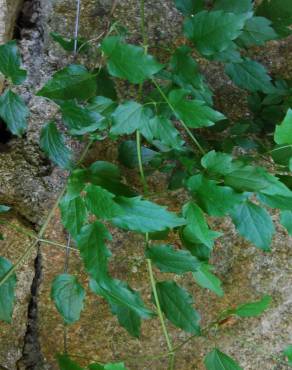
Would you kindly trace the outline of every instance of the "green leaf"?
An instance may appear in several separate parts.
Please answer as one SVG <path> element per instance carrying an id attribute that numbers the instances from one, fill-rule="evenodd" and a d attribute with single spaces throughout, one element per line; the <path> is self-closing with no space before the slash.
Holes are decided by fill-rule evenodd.
<path id="1" fill-rule="evenodd" d="M 216 181 L 207 179 L 200 174 L 192 177 L 188 180 L 187 185 L 192 195 L 197 201 L 200 207 L 211 216 L 223 216 L 230 212 L 234 207 L 239 205 L 244 199 L 244 196 L 235 192 L 232 188 L 225 186 L 219 185 Z"/>
<path id="2" fill-rule="evenodd" d="M 214 6 L 214 10 L 222 10 L 226 12 L 232 12 L 230 13 L 240 14 L 250 12 L 252 12 L 253 8 L 253 5 L 252 0 L 239 0 L 241 1 L 235 0 L 215 0 Z"/>
<path id="3" fill-rule="evenodd" d="M 62 222 L 64 226 L 70 233 L 75 240 L 85 222 L 87 218 L 87 213 L 84 201 L 81 197 L 77 196 L 72 198 L 68 195 L 67 195 L 62 198 L 59 206 L 60 206 Z"/>
<path id="4" fill-rule="evenodd" d="M 108 275 L 108 260 L 111 255 L 105 244 L 105 240 L 111 240 L 111 235 L 102 223 L 98 222 L 93 223 L 88 225 L 83 226 L 78 235 L 76 240 L 80 253 L 82 259 L 86 270 L 91 277 L 97 281 L 100 282 L 106 279 Z"/>
<path id="5" fill-rule="evenodd" d="M 215 349 L 207 354 L 204 362 L 207 369 L 208 370 L 243 370 L 233 359 L 222 352 L 215 348 Z"/>
<path id="6" fill-rule="evenodd" d="M 124 212 L 123 214 L 111 220 L 113 224 L 123 229 L 135 231 L 144 233 L 149 232 L 161 231 L 170 228 L 174 228 L 185 224 L 185 220 L 179 217 L 175 214 L 167 211 L 165 207 L 161 206 L 149 201 L 143 200 L 139 197 L 128 198 L 122 197 L 118 197 L 116 200 L 117 204 L 121 207 Z"/>
<path id="7" fill-rule="evenodd" d="M 83 309 L 85 296 L 85 291 L 81 284 L 78 281 L 76 277 L 68 274 L 61 274 L 56 277 L 52 283 L 51 296 L 55 304 L 57 309 L 62 316 L 66 324 L 72 324 L 80 319 L 80 314 Z"/>
<path id="8" fill-rule="evenodd" d="M 98 282 L 94 280 L 90 280 L 90 288 L 94 293 L 103 297 L 112 305 L 116 305 L 124 307 L 134 311 L 139 317 L 147 319 L 153 317 L 153 312 L 146 308 L 138 292 L 136 292 L 131 289 L 123 282 L 119 280 L 108 278 L 109 279 Z"/>
<path id="9" fill-rule="evenodd" d="M 183 14 L 186 16 L 189 16 L 195 14 L 195 13 L 204 9 L 204 0 L 175 0 L 175 5 L 178 10 Z"/>
<path id="10" fill-rule="evenodd" d="M 73 100 L 71 99 L 85 100 L 92 97 L 96 94 L 96 75 L 89 73 L 85 67 L 81 65 L 70 65 L 57 72 L 53 75 L 52 79 L 48 81 L 46 85 L 37 93 L 38 96 L 42 96 L 54 100 Z"/>
<path id="11" fill-rule="evenodd" d="M 272 208 L 276 208 L 284 210 L 291 210 L 292 208 L 292 191 L 285 185 L 279 181 L 275 181 L 275 183 L 261 190 L 257 195 L 260 201 L 266 205 Z"/>
<path id="12" fill-rule="evenodd" d="M 104 39 L 101 46 L 102 51 L 104 52 L 108 59 L 107 66 L 110 74 L 115 77 L 126 79 L 132 83 L 141 83 L 155 74 L 163 68 L 163 66 L 155 60 L 152 56 L 145 54 L 144 49 L 133 45 L 127 44 L 119 37 L 115 36 L 111 36 Z"/>
<path id="13" fill-rule="evenodd" d="M 214 149 L 206 154 L 202 157 L 201 162 L 202 166 L 210 172 L 213 173 L 217 174 L 226 175 L 231 172 L 232 172 L 233 168 L 232 161 L 232 156 L 229 155 L 225 153 L 217 152 Z"/>
<path id="14" fill-rule="evenodd" d="M 274 137 L 275 142 L 278 144 L 292 144 L 292 109 L 288 109 L 287 113 L 284 119 L 281 124 L 276 126 Z"/>
<path id="15" fill-rule="evenodd" d="M 88 367 L 88 370 L 104 370 L 104 366 L 100 364 L 96 364 L 98 363 L 94 364 L 90 364 Z"/>
<path id="16" fill-rule="evenodd" d="M 195 334 L 200 335 L 200 325 L 199 327 L 200 316 L 197 311 L 193 307 L 193 300 L 191 295 L 183 288 L 178 285 L 173 281 L 165 281 L 156 283 L 156 287 L 161 309 L 164 313 L 168 320 L 172 322 L 176 326 L 187 332 Z"/>
<path id="17" fill-rule="evenodd" d="M 283 353 L 288 360 L 288 363 L 291 367 L 292 363 L 292 345 L 288 345 L 283 351 Z"/>
<path id="18" fill-rule="evenodd" d="M 157 139 L 164 145 L 166 150 L 169 149 L 182 150 L 183 148 L 184 142 L 180 135 L 179 131 L 175 128 L 173 124 L 170 120 L 163 116 L 155 116 L 154 118 L 149 120 L 146 124 L 148 126 L 142 128 L 141 132 L 146 139 L 151 142 L 155 145 Z"/>
<path id="19" fill-rule="evenodd" d="M 104 219 L 110 219 L 119 215 L 123 213 L 122 209 L 114 202 L 114 195 L 101 187 L 96 185 L 88 185 L 85 189 L 86 192 L 85 201 L 86 206 L 89 211 L 99 218 Z"/>
<path id="20" fill-rule="evenodd" d="M 225 294 L 221 286 L 222 283 L 221 283 L 220 279 L 211 272 L 213 268 L 209 265 L 205 264 L 201 264 L 197 271 L 193 272 L 193 276 L 197 284 L 202 287 L 208 289 L 216 294 L 221 297 Z"/>
<path id="21" fill-rule="evenodd" d="M 5 44 L 0 46 L 0 72 L 6 77 L 11 79 L 12 83 L 16 85 L 19 85 L 25 81 L 27 75 L 26 71 L 20 68 L 21 60 L 16 41 L 10 41 Z"/>
<path id="22" fill-rule="evenodd" d="M 77 363 L 72 360 L 65 354 L 62 355 L 58 354 L 57 357 L 58 363 L 60 370 L 84 370 L 84 369 L 80 367 Z"/>
<path id="23" fill-rule="evenodd" d="M 0 213 L 4 213 L 8 212 L 11 208 L 8 206 L 4 205 L 0 205 Z"/>
<path id="24" fill-rule="evenodd" d="M 252 17 L 246 21 L 244 28 L 242 33 L 236 41 L 243 45 L 247 48 L 254 45 L 264 45 L 266 41 L 272 40 L 277 38 L 277 34 L 271 26 L 271 21 L 266 18 L 262 17 Z"/>
<path id="25" fill-rule="evenodd" d="M 132 191 L 125 185 L 121 181 L 121 176 L 118 167 L 108 162 L 102 161 L 95 161 L 87 170 L 79 171 L 75 172 L 75 176 L 73 175 L 70 182 L 72 187 L 74 181 L 74 186 L 78 192 L 85 188 L 85 183 L 89 182 L 95 185 L 101 186 L 103 188 L 107 190 L 111 193 L 117 195 L 129 196 L 133 196 L 135 193 Z"/>
<path id="26" fill-rule="evenodd" d="M 12 321 L 13 309 L 15 298 L 16 275 L 14 272 L 6 281 L 5 283 L 0 286 L 0 320 L 9 323 Z M 6 275 L 13 266 L 10 261 L 0 256 L 0 280 Z"/>
<path id="27" fill-rule="evenodd" d="M 53 122 L 49 122 L 42 128 L 41 132 L 40 143 L 40 147 L 51 160 L 60 167 L 66 169 L 72 169 L 73 164 L 72 161 L 72 153 L 65 144 L 62 134 L 58 130 L 56 124 Z"/>
<path id="28" fill-rule="evenodd" d="M 183 274 L 191 271 L 193 272 L 197 270 L 201 264 L 196 257 L 192 256 L 190 252 L 185 250 L 176 250 L 173 246 L 169 245 L 157 245 L 147 249 L 145 252 L 146 257 L 152 261 L 160 271 L 164 272 L 168 272 L 178 274 Z"/>
<path id="29" fill-rule="evenodd" d="M 136 338 L 140 338 L 141 326 L 141 321 L 140 317 L 136 312 L 132 310 L 127 307 L 115 305 L 112 305 L 111 309 L 112 309 L 113 314 L 116 314 L 118 319 L 119 324 L 127 330 L 130 335 Z"/>
<path id="30" fill-rule="evenodd" d="M 7 125 L 8 129 L 15 135 L 21 136 L 27 128 L 27 118 L 29 114 L 29 111 L 25 103 L 21 97 L 10 90 L 6 90 L 6 91 L 0 98 L 0 116 Z"/>
<path id="31" fill-rule="evenodd" d="M 292 235 L 292 211 L 287 211 L 287 210 L 285 211 L 281 211 L 281 214 L 280 221 L 283 227 L 285 227 L 289 234 L 290 235 Z"/>
<path id="32" fill-rule="evenodd" d="M 146 126 L 150 118 L 150 113 L 151 111 L 147 108 L 145 108 L 140 104 L 133 101 L 128 101 L 118 106 L 118 107 L 113 114 L 113 125 L 111 129 L 111 133 L 117 135 L 130 134 L 136 131 L 141 129 Z"/>
<path id="33" fill-rule="evenodd" d="M 116 103 L 112 100 L 106 97 L 102 96 L 97 96 L 91 99 L 90 99 L 89 103 L 86 107 L 91 111 L 96 112 L 109 119 L 111 115 L 114 111 L 116 108 Z"/>
<path id="34" fill-rule="evenodd" d="M 136 141 L 128 140 L 123 142 L 122 142 L 119 147 L 119 161 L 124 165 L 129 168 L 134 168 L 138 167 L 139 162 L 138 158 Z M 143 165 L 148 163 L 158 155 L 158 152 L 152 150 L 147 147 L 143 146 L 141 146 L 141 153 L 142 161 Z"/>
<path id="35" fill-rule="evenodd" d="M 261 300 L 240 305 L 235 310 L 235 314 L 241 317 L 253 317 L 260 316 L 270 305 L 272 301 L 272 297 L 267 295 L 261 299 Z"/>
<path id="36" fill-rule="evenodd" d="M 270 152 L 272 157 L 275 162 L 281 165 L 288 167 L 290 167 L 290 171 L 292 171 L 292 169 L 290 163 L 292 156 L 292 144 L 288 144 L 284 145 L 278 145 Z"/>
<path id="37" fill-rule="evenodd" d="M 108 98 L 113 100 L 117 100 L 117 95 L 114 82 L 110 77 L 106 69 L 107 68 L 101 67 L 103 68 L 98 69 L 97 82 L 97 86 L 96 95 Z"/>
<path id="38" fill-rule="evenodd" d="M 190 54 L 192 50 L 186 46 L 182 46 L 176 49 L 170 61 L 171 73 L 172 79 L 175 84 L 184 89 L 188 91 L 194 97 L 199 100 L 204 100 L 207 104 L 212 105 L 212 92 L 209 88 L 207 84 L 205 83 L 203 75 L 199 71 L 199 67 L 196 61 L 192 58 Z"/>
<path id="39" fill-rule="evenodd" d="M 187 221 L 187 225 L 183 229 L 183 235 L 186 240 L 190 242 L 195 244 L 197 243 L 201 243 L 205 245 L 210 249 L 212 249 L 214 244 L 214 240 L 221 235 L 221 233 L 210 230 L 203 213 L 201 209 L 195 204 L 195 203 L 191 202 L 184 205 L 183 210 L 183 215 Z"/>
<path id="40" fill-rule="evenodd" d="M 109 363 L 104 366 L 104 370 L 127 370 L 127 369 L 124 364 L 125 363 Z"/>
<path id="41" fill-rule="evenodd" d="M 268 94 L 274 92 L 275 88 L 271 82 L 271 78 L 268 74 L 264 66 L 257 62 L 248 59 L 244 59 L 241 63 L 230 63 L 225 66 L 225 71 L 227 74 L 238 87 L 245 89 L 252 92 L 256 92 L 259 91 Z"/>
<path id="42" fill-rule="evenodd" d="M 79 106 L 75 101 L 66 101 L 61 104 L 61 111 L 63 120 L 66 125 L 69 129 L 71 135 L 82 135 L 93 132 L 99 129 L 103 129 L 106 127 L 103 122 L 104 118 L 98 113 L 91 110 L 86 107 Z"/>
<path id="43" fill-rule="evenodd" d="M 269 186 L 274 183 L 277 179 L 266 171 L 266 169 L 259 167 L 255 167 L 244 164 L 238 161 L 234 163 L 233 171 L 224 176 L 224 183 L 238 191 L 248 191 L 252 192 L 255 191 L 259 191 Z"/>
<path id="44" fill-rule="evenodd" d="M 231 216 L 234 223 L 239 233 L 249 241 L 253 243 L 257 247 L 265 251 L 269 251 L 272 237 L 275 232 L 275 229 L 271 217 L 268 212 L 264 209 L 253 203 L 246 201 L 237 207 L 231 212 Z"/>
<path id="45" fill-rule="evenodd" d="M 288 27 L 292 24 L 292 13 L 291 4 L 290 0 L 263 0 L 260 5 L 257 9 L 257 15 L 266 17 L 271 20 L 276 31 L 282 36 L 287 36 L 292 33 Z"/>
<path id="46" fill-rule="evenodd" d="M 210 56 L 206 57 L 210 60 L 219 61 L 225 63 L 239 63 L 243 60 L 242 59 L 240 52 L 237 49 L 237 45 L 234 43 L 232 43 L 229 47 L 229 48 L 221 52 L 219 52 Z"/>
<path id="47" fill-rule="evenodd" d="M 184 31 L 187 37 L 194 43 L 197 50 L 203 55 L 208 56 L 226 50 L 232 44 L 232 40 L 236 39 L 239 35 L 245 23 L 246 16 L 241 14 L 237 15 L 232 13 L 220 11 L 201 11 L 191 18 L 186 20 L 184 26 Z"/>
<path id="48" fill-rule="evenodd" d="M 70 51 L 68 52 L 74 51 L 75 38 L 67 38 L 56 32 L 51 32 L 50 35 L 54 41 L 58 43 L 65 51 Z M 86 39 L 84 38 L 79 37 L 77 40 L 77 51 L 81 53 L 87 51 L 89 48 L 89 44 L 88 44 Z"/>
<path id="49" fill-rule="evenodd" d="M 194 128 L 210 126 L 214 125 L 218 121 L 222 120 L 225 118 L 223 114 L 214 110 L 206 105 L 203 101 L 199 100 L 186 100 L 187 91 L 182 89 L 178 89 L 176 90 L 172 90 L 169 95 L 169 101 L 176 113 L 177 118 L 181 120 L 189 127 Z"/>

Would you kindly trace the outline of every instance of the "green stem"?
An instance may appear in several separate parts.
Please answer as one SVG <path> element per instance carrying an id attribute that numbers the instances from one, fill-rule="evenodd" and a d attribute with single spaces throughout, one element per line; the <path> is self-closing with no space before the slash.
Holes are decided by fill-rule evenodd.
<path id="1" fill-rule="evenodd" d="M 4 225 L 13 230 L 28 237 L 32 238 L 37 239 L 37 235 L 28 231 L 23 228 L 13 224 L 7 221 L 2 220 L 1 219 L 0 224 Z"/>
<path id="2" fill-rule="evenodd" d="M 1 278 L 0 282 L 0 286 L 2 286 L 12 275 L 25 260 L 28 256 L 29 257 L 32 252 L 42 238 L 51 220 L 54 215 L 56 210 L 58 207 L 59 203 L 65 192 L 66 188 L 66 186 L 64 186 L 63 190 L 62 190 L 45 220 L 39 232 L 35 238 L 35 240 L 25 251 L 7 273 Z M 90 141 L 85 148 L 77 164 L 80 164 L 84 159 L 89 150 L 91 145 L 92 145 L 93 141 Z"/>
<path id="3" fill-rule="evenodd" d="M 145 195 L 149 194 L 148 193 L 148 187 L 144 172 L 142 159 L 141 144 L 141 136 L 139 131 L 136 131 L 136 139 L 137 153 L 139 170 L 140 174 L 141 182 L 142 182 Z"/>
<path id="4" fill-rule="evenodd" d="M 167 330 L 163 316 L 163 315 L 159 301 L 158 295 L 156 287 L 156 284 L 154 276 L 152 267 L 152 263 L 150 259 L 147 259 L 147 263 L 148 271 L 150 279 L 151 286 L 153 293 L 154 298 L 158 316 L 160 320 L 162 328 L 166 341 L 169 352 L 169 354 L 173 355 L 173 349 L 171 341 Z"/>
<path id="5" fill-rule="evenodd" d="M 79 250 L 71 247 L 69 247 L 63 244 L 49 240 L 45 239 L 38 239 L 38 242 L 45 244 L 52 245 L 66 250 L 68 249 L 73 251 L 77 253 L 79 253 Z"/>
<path id="6" fill-rule="evenodd" d="M 197 147 L 203 156 L 204 154 L 205 156 L 205 151 L 200 144 L 196 138 L 192 133 L 185 123 L 181 120 L 179 120 L 179 121 L 191 139 Z M 168 105 L 175 115 L 176 115 L 176 112 L 173 106 L 159 85 L 153 77 L 152 80 L 152 81 L 155 86 Z"/>

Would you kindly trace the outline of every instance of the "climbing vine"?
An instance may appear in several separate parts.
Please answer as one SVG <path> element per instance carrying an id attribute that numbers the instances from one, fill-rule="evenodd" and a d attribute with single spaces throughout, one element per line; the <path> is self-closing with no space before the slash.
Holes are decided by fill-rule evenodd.
<path id="1" fill-rule="evenodd" d="M 128 44 L 126 30 L 115 22 L 101 40 L 69 39 L 55 32 L 50 36 L 67 51 L 76 51 L 94 56 L 97 67 L 91 70 L 76 62 L 58 71 L 36 94 L 57 104 L 67 134 L 85 144 L 80 160 L 74 157 L 55 121 L 44 123 L 40 136 L 40 147 L 53 163 L 70 172 L 67 183 L 38 234 L 29 234 L 33 242 L 15 264 L 0 256 L 0 320 L 11 323 L 17 282 L 16 270 L 41 242 L 78 252 L 88 275 L 89 290 L 106 301 L 119 323 L 131 336 L 139 338 L 141 333 L 141 321 L 158 316 L 168 351 L 160 356 L 169 358 L 169 369 L 175 369 L 175 355 L 185 343 L 174 348 L 168 329 L 168 321 L 180 329 L 190 334 L 189 340 L 208 333 L 211 328 L 232 316 L 245 317 L 257 316 L 269 308 L 272 298 L 268 294 L 253 302 L 242 302 L 219 313 L 217 319 L 205 327 L 200 324 L 201 314 L 195 309 L 192 295 L 173 279 L 158 280 L 154 271 L 179 275 L 189 273 L 195 284 L 216 294 L 219 300 L 224 294 L 223 287 L 209 262 L 215 241 L 222 233 L 209 227 L 208 217 L 230 217 L 239 234 L 265 253 L 269 251 L 275 230 L 269 209 L 279 209 L 281 224 L 292 234 L 292 194 L 291 189 L 292 151 L 292 127 L 291 88 L 289 82 L 270 75 L 263 65 L 249 58 L 249 47 L 256 45 L 264 45 L 266 41 L 283 38 L 291 34 L 292 11 L 288 0 L 264 0 L 256 7 L 251 0 L 215 0 L 207 3 L 203 0 L 176 0 L 175 5 L 184 16 L 183 31 L 185 38 L 181 45 L 170 50 L 167 62 L 162 63 L 150 54 L 144 14 L 144 1 L 141 0 L 141 20 L 142 46 Z M 152 301 L 144 303 L 139 293 L 131 288 L 128 283 L 111 276 L 108 266 L 111 254 L 107 244 L 112 238 L 110 231 L 111 226 L 127 231 L 143 234 L 145 241 L 144 255 L 148 270 Z M 26 132 L 29 110 L 14 86 L 25 82 L 26 74 L 22 67 L 16 41 L 11 41 L 0 46 L 0 71 L 6 78 L 9 85 L 0 98 L 0 116 L 13 135 L 22 136 Z M 214 107 L 213 93 L 200 70 L 196 56 L 223 63 L 226 74 L 234 84 L 248 93 L 248 100 L 253 119 L 232 122 Z M 85 289 L 76 276 L 65 272 L 52 281 L 51 296 L 67 327 L 80 319 L 86 297 Z M 169 181 L 165 194 L 181 189 L 187 199 L 178 213 L 170 212 L 165 206 L 155 203 L 147 177 L 156 170 L 167 174 Z M 120 166 L 115 163 L 96 161 L 85 168 L 84 159 L 93 144 L 106 140 L 117 141 Z M 63 225 L 70 236 L 68 246 L 42 238 L 57 207 L 60 207 Z M 214 348 L 204 359 L 206 369 L 242 369 L 238 363 L 218 348 Z M 136 92 L 136 99 L 118 98 L 114 82 L 125 79 Z M 125 167 L 136 169 L 140 176 L 141 185 L 139 189 L 124 179 L 122 174 Z M 65 370 L 82 368 L 65 353 L 58 355 L 60 369 Z M 88 369 L 126 370 L 124 363 L 88 365 Z M 180 248 L 168 243 L 169 232 L 175 233 L 180 241 Z M 292 362 L 291 345 L 284 350 L 282 361 Z M 271 170 L 258 164 L 271 157 L 274 162 Z M 7 213 L 10 207 L 1 205 L 0 213 Z M 1 222 L 15 228 L 3 218 Z"/>

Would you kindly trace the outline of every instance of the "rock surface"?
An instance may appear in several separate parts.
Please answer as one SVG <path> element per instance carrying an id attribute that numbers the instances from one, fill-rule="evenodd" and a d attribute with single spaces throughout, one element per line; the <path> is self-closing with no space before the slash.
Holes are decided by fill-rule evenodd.
<path id="1" fill-rule="evenodd" d="M 245 370 L 279 370 L 287 368 L 276 359 L 284 347 L 292 341 L 291 310 L 292 296 L 290 287 L 292 282 L 291 249 L 292 243 L 283 229 L 279 225 L 271 253 L 265 254 L 250 246 L 237 236 L 229 220 L 216 220 L 213 227 L 226 233 L 217 243 L 213 259 L 216 270 L 224 285 L 225 295 L 221 300 L 194 285 L 191 276 L 176 277 L 176 281 L 182 284 L 195 295 L 196 307 L 202 314 L 203 326 L 215 319 L 220 311 L 235 304 L 257 299 L 266 293 L 273 296 L 273 305 L 261 318 L 231 321 L 212 331 L 208 338 L 196 338 L 187 343 L 177 355 L 176 368 L 180 370 L 204 369 L 202 357 L 215 344 L 222 350 L 237 359 Z M 12 205 L 19 216 L 34 224 L 37 230 L 63 186 L 67 174 L 53 168 L 41 153 L 38 147 L 39 132 L 43 123 L 55 116 L 55 107 L 44 100 L 33 96 L 30 91 L 37 90 L 53 73 L 73 59 L 49 38 L 49 33 L 53 31 L 72 37 L 74 27 L 76 2 L 72 0 L 38 0 L 25 2 L 22 12 L 23 25 L 20 38 L 20 43 L 25 65 L 29 72 L 29 77 L 25 85 L 20 88 L 32 111 L 27 138 L 10 141 L 0 153 L 0 202 Z M 0 364 L 9 370 L 20 369 L 57 369 L 55 354 L 64 350 L 63 332 L 64 326 L 50 298 L 50 288 L 53 278 L 64 271 L 65 250 L 49 245 L 41 245 L 42 267 L 41 283 L 37 301 L 38 316 L 33 336 L 24 338 L 27 326 L 27 315 L 31 284 L 34 273 L 32 258 L 29 265 L 23 265 L 20 271 L 14 326 L 0 324 Z M 111 314 L 106 303 L 88 292 L 86 307 L 79 322 L 68 328 L 67 349 L 82 365 L 83 357 L 102 362 L 124 360 L 130 370 L 163 370 L 168 367 L 165 358 L 149 360 L 141 357 L 158 355 L 167 349 L 157 320 L 143 322 L 141 342 L 129 337 Z M 141 43 L 139 20 L 139 3 L 133 0 L 82 0 L 80 35 L 92 39 L 98 37 L 108 25 L 110 15 L 115 20 L 119 20 L 129 29 L 131 41 Z M 112 229 L 113 241 L 109 246 L 113 253 L 111 267 L 113 276 L 128 281 L 132 287 L 138 289 L 149 304 L 150 292 L 143 251 L 143 240 L 138 236 Z M 151 49 L 163 61 L 164 53 L 161 47 L 180 42 L 179 37 L 182 18 L 174 8 L 171 0 L 148 0 L 146 4 L 146 17 Z M 223 73 L 220 65 L 202 62 L 202 68 L 214 90 L 220 92 L 216 107 L 234 120 L 248 114 L 245 94 L 233 87 Z M 255 51 L 256 55 L 275 74 L 279 73 L 291 78 L 291 43 L 285 41 L 269 43 L 265 48 Z M 95 145 L 87 161 L 102 160 L 116 161 L 116 149 L 107 143 Z M 14 262 L 29 241 L 5 229 L 7 236 L 3 250 L 12 245 L 18 245 L 15 249 L 9 249 L 9 256 Z M 57 212 L 49 226 L 46 237 L 65 245 L 68 239 L 60 223 L 60 218 Z M 77 254 L 73 251 L 70 255 L 69 272 L 77 275 L 86 286 L 86 278 Z M 189 336 L 168 325 L 176 346 Z M 174 196 L 158 201 L 175 209 L 178 199 Z M 163 177 L 152 184 L 164 190 Z M 70 141 L 77 157 L 81 146 Z M 36 343 L 30 343 L 32 337 Z"/>

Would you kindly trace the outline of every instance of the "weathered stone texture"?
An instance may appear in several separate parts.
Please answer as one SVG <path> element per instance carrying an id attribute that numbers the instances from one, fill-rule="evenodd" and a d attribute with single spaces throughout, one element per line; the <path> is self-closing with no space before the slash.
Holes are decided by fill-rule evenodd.
<path id="1" fill-rule="evenodd" d="M 245 370 L 285 370 L 285 366 L 278 363 L 275 358 L 287 344 L 292 342 L 291 311 L 291 240 L 279 225 L 274 240 L 271 254 L 265 254 L 252 247 L 236 234 L 229 219 L 213 221 L 214 228 L 225 232 L 224 236 L 217 242 L 213 260 L 217 272 L 224 284 L 225 296 L 221 299 L 196 287 L 190 275 L 174 278 L 194 294 L 197 309 L 202 313 L 203 326 L 215 319 L 220 311 L 235 304 L 260 298 L 264 294 L 271 294 L 273 298 L 272 308 L 260 318 L 230 321 L 217 330 L 212 331 L 209 338 L 198 338 L 191 341 L 177 354 L 177 370 L 204 369 L 202 357 L 215 344 L 238 360 Z M 45 214 L 65 182 L 66 173 L 52 168 L 40 152 L 37 145 L 41 126 L 55 115 L 55 107 L 43 99 L 33 97 L 30 90 L 36 90 L 59 68 L 73 59 L 49 38 L 49 32 L 53 31 L 72 37 L 74 27 L 76 2 L 72 0 L 38 1 L 37 16 L 34 27 L 22 30 L 21 46 L 25 64 L 29 71 L 29 78 L 25 86 L 20 90 L 26 98 L 32 111 L 27 137 L 9 142 L 5 152 L 0 153 L 0 201 L 13 205 L 18 213 L 37 225 L 41 224 Z M 138 356 L 156 355 L 166 350 L 165 343 L 158 320 L 143 322 L 141 342 L 131 338 L 117 323 L 116 318 L 112 316 L 106 303 L 88 292 L 86 307 L 79 322 L 68 328 L 68 353 L 104 362 L 124 359 L 130 370 L 163 370 L 167 368 L 165 359 L 148 361 Z M 34 364 L 52 370 L 56 370 L 55 353 L 63 351 L 63 324 L 50 298 L 50 289 L 53 278 L 64 271 L 64 250 L 46 244 L 41 248 L 43 269 L 41 288 L 38 301 L 39 318 L 38 323 L 40 345 L 45 364 Z M 132 0 L 82 0 L 80 35 L 92 39 L 100 35 L 108 25 L 110 14 L 129 29 L 131 42 L 141 43 L 140 29 L 139 2 Z M 113 241 L 109 246 L 113 253 L 111 268 L 113 276 L 128 281 L 130 285 L 139 290 L 150 305 L 150 292 L 143 251 L 142 237 L 112 229 Z M 181 17 L 175 9 L 171 0 L 146 0 L 146 17 L 151 51 L 163 61 L 166 56 L 163 47 L 180 41 Z M 246 94 L 233 87 L 227 77 L 223 75 L 221 65 L 200 60 L 204 72 L 214 91 L 219 93 L 216 101 L 217 107 L 233 120 L 250 115 L 246 107 Z M 270 43 L 264 48 L 254 50 L 256 56 L 275 74 L 282 74 L 291 78 L 291 43 L 284 41 Z M 0 334 L 0 364 L 12 370 L 22 351 L 25 314 L 19 317 L 20 328 L 20 340 L 8 341 L 8 334 L 16 331 L 17 327 L 4 326 L 4 340 Z M 97 144 L 89 154 L 88 162 L 100 159 L 116 161 L 116 148 L 107 143 Z M 45 236 L 66 245 L 67 238 L 57 213 Z M 71 252 L 70 257 L 69 273 L 77 274 L 86 287 L 87 283 L 78 254 Z M 180 194 L 158 199 L 163 204 L 167 204 L 175 211 Z M 169 325 L 175 345 L 186 339 L 187 335 Z M 155 175 L 150 185 L 161 190 L 165 189 L 164 177 Z M 6 353 L 1 344 L 6 342 L 13 353 L 9 364 L 5 365 Z M 10 252 L 13 261 L 26 246 L 22 237 L 18 252 Z M 137 179 L 130 171 L 125 177 L 138 185 Z M 81 147 L 69 141 L 77 155 Z M 23 292 L 27 300 L 29 283 L 26 277 L 27 284 Z M 10 233 L 7 237 L 7 243 L 15 237 Z M 32 277 L 32 270 L 28 267 L 27 276 Z M 17 295 L 22 295 L 22 286 L 19 286 Z M 28 310 L 24 303 L 20 308 Z"/>

